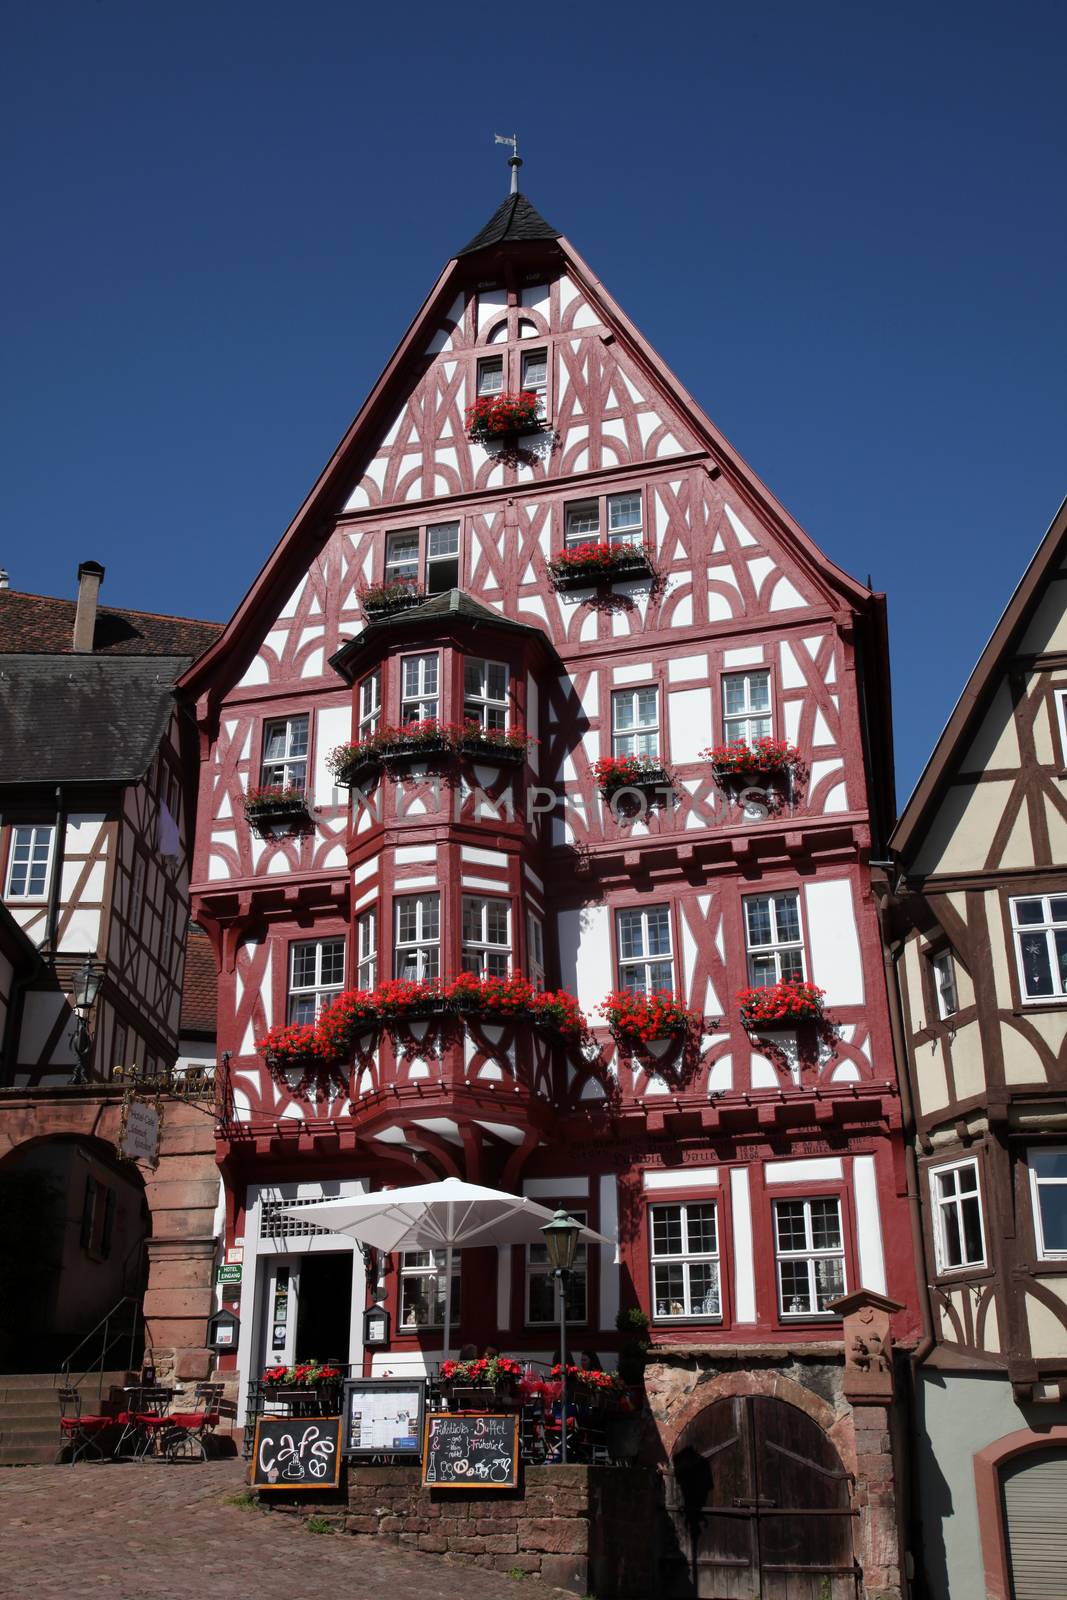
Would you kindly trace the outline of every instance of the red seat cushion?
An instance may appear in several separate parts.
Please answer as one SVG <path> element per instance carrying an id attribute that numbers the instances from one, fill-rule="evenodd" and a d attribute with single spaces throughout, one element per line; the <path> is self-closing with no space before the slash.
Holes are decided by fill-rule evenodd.
<path id="1" fill-rule="evenodd" d="M 113 1423 L 115 1419 L 107 1416 L 99 1415 L 84 1415 L 80 1417 L 62 1417 L 60 1421 L 61 1431 L 67 1432 L 84 1431 L 99 1431 Z"/>
<path id="2" fill-rule="evenodd" d="M 153 1413 L 134 1413 L 131 1420 L 145 1428 L 158 1428 L 169 1423 L 174 1419 Z"/>
<path id="3" fill-rule="evenodd" d="M 195 1431 L 207 1426 L 217 1426 L 220 1420 L 220 1414 L 216 1412 L 194 1412 L 186 1413 L 178 1412 L 172 1414 L 167 1420 L 173 1424 L 191 1431 Z"/>

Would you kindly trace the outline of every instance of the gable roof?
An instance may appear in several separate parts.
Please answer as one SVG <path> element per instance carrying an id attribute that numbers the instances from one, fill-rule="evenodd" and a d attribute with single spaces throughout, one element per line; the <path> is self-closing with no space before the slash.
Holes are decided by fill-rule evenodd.
<path id="1" fill-rule="evenodd" d="M 0 786 L 69 783 L 126 783 L 139 781 L 150 765 L 174 708 L 174 682 L 190 663 L 190 657 L 102 658 L 84 653 L 66 656 L 0 653 Z"/>
<path id="2" fill-rule="evenodd" d="M 223 624 L 145 612 L 101 607 L 97 613 L 93 642 L 93 654 L 113 656 L 195 656 L 208 647 L 223 632 Z M 11 653 L 75 654 L 72 646 L 76 601 L 27 593 L 12 589 L 0 589 L 0 648 Z"/>
<path id="3" fill-rule="evenodd" d="M 359 468 L 370 456 L 410 378 L 410 371 L 458 293 L 476 278 L 477 264 L 466 258 L 487 248 L 508 252 L 518 264 L 527 249 L 542 263 L 548 251 L 568 272 L 666 402 L 682 413 L 700 442 L 738 491 L 756 502 L 784 544 L 812 578 L 833 590 L 845 605 L 872 616 L 878 628 L 877 612 L 885 603 L 825 556 L 718 430 L 660 358 L 566 238 L 537 220 L 548 232 L 529 240 L 507 232 L 519 209 L 511 203 L 525 196 L 510 196 L 471 243 L 446 265 L 348 430 L 265 563 L 219 639 L 203 653 L 181 680 L 180 689 L 195 695 L 202 694 L 231 650 L 268 626 L 289 597 L 295 585 L 328 540 Z M 476 242 L 503 225 L 505 232 L 494 244 Z"/>
<path id="4" fill-rule="evenodd" d="M 549 241 L 558 239 L 561 235 L 537 211 L 521 192 L 509 195 L 481 230 L 457 254 L 457 259 L 493 245 L 509 242 Z"/>
<path id="5" fill-rule="evenodd" d="M 363 653 L 367 645 L 375 643 L 382 634 L 395 632 L 399 626 L 406 631 L 424 626 L 439 626 L 445 618 L 454 617 L 476 626 L 489 626 L 497 630 L 534 636 L 555 659 L 556 649 L 543 630 L 534 626 L 513 621 L 458 589 L 454 588 L 429 597 L 418 605 L 406 608 L 403 612 L 371 620 L 361 632 L 341 646 L 330 658 L 329 664 L 343 677 L 350 681 L 349 669 Z"/>
<path id="6" fill-rule="evenodd" d="M 1020 581 L 971 674 L 890 837 L 890 847 L 900 855 L 907 854 L 938 803 L 945 788 L 968 748 L 1001 677 L 1003 664 L 1015 654 L 1019 642 L 1043 594 L 1045 585 L 1067 554 L 1067 503 L 1065 499 Z"/>
<path id="7" fill-rule="evenodd" d="M 189 922 L 187 931 L 179 1029 L 180 1035 L 196 1037 L 214 1037 L 217 1029 L 218 978 L 214 954 L 208 934 L 194 922 Z"/>

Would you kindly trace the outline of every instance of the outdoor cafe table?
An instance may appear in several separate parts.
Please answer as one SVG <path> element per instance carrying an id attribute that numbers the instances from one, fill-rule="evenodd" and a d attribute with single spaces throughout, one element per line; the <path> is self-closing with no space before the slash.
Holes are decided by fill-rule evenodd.
<path id="1" fill-rule="evenodd" d="M 120 1459 L 126 1440 L 133 1438 L 135 1443 L 131 1458 L 142 1461 L 151 1454 L 163 1419 L 173 1400 L 177 1390 L 153 1384 L 149 1385 L 126 1385 L 122 1387 L 124 1402 L 119 1418 L 125 1425 L 113 1452 L 113 1459 Z"/>

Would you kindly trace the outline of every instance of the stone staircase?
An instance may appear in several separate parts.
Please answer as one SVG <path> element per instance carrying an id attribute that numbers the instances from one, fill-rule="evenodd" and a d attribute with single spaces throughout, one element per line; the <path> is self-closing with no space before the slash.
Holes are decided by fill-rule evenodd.
<path id="1" fill-rule="evenodd" d="M 0 1466 L 53 1463 L 60 1443 L 58 1390 L 59 1380 L 54 1373 L 0 1374 Z M 83 1412 L 90 1414 L 97 1410 L 101 1393 L 106 1399 L 112 1386 L 120 1387 L 132 1380 L 126 1371 L 110 1371 L 100 1374 L 95 1372 L 84 1379 L 81 1386 Z"/>

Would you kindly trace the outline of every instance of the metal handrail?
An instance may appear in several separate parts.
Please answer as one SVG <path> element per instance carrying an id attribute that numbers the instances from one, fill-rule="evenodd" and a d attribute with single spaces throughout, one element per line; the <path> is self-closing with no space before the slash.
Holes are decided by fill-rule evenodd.
<path id="1" fill-rule="evenodd" d="M 101 1390 L 106 1357 L 113 1345 L 126 1336 L 126 1329 L 122 1330 L 113 1337 L 110 1333 L 111 1323 L 125 1307 L 139 1307 L 139 1297 L 124 1294 L 92 1330 L 86 1335 L 64 1360 L 58 1373 L 54 1375 L 53 1386 L 78 1389 L 94 1370 L 99 1373 L 98 1394 Z M 99 1354 L 75 1380 L 71 1378 L 72 1365 L 85 1347 L 102 1331 L 103 1335 Z M 131 1369 L 137 1330 L 137 1316 L 133 1315 L 130 1321 L 126 1371 Z"/>

